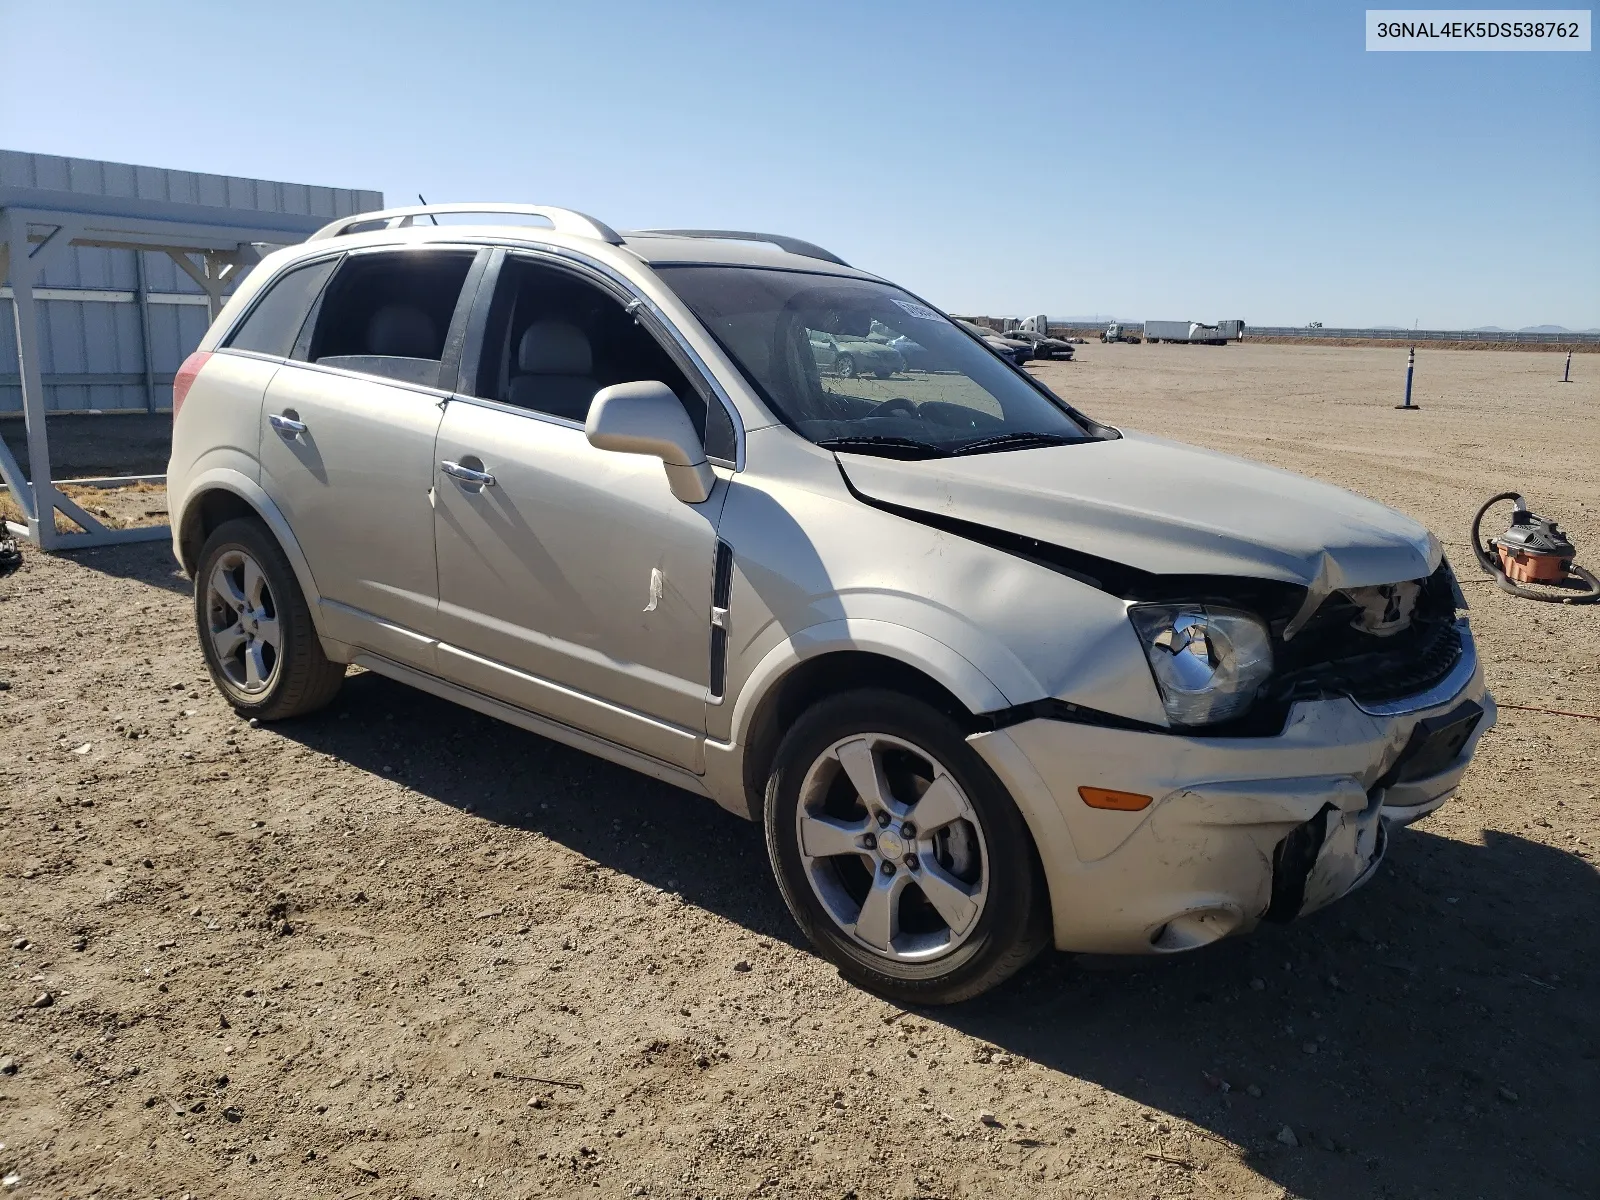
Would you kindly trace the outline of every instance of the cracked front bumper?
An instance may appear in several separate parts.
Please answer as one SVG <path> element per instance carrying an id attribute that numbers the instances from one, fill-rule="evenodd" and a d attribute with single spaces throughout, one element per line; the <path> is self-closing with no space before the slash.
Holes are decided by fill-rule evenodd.
<path id="1" fill-rule="evenodd" d="M 1347 699 L 1299 703 L 1281 734 L 1267 738 L 1202 738 L 1121 730 L 1038 718 L 969 739 L 1012 792 L 1034 834 L 1050 889 L 1056 946 L 1061 949 L 1105 953 L 1159 953 L 1190 949 L 1254 927 L 1263 919 L 1288 920 L 1330 903 L 1367 881 L 1382 862 L 1389 829 L 1427 815 L 1454 793 L 1484 731 L 1494 725 L 1496 712 L 1474 657 L 1464 678 L 1415 699 L 1422 706 L 1369 713 Z M 1427 764 L 1428 775 L 1409 778 L 1404 768 L 1419 726 L 1455 716 L 1468 701 L 1483 710 L 1453 758 Z M 1081 785 L 1154 796 L 1150 806 L 1136 813 L 1090 808 L 1077 795 Z"/>

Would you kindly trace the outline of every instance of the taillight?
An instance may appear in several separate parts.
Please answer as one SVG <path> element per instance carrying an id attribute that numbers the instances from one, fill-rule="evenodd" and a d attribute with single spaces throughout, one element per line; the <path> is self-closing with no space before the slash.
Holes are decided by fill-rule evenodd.
<path id="1" fill-rule="evenodd" d="M 174 376 L 173 387 L 173 416 L 175 420 L 188 393 L 199 373 L 211 356 L 211 352 L 196 351 L 186 358 Z"/>

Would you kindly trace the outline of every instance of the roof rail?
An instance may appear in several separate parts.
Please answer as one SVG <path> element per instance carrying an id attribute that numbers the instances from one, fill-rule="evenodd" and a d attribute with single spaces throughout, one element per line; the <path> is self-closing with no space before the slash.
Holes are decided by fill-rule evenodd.
<path id="1" fill-rule="evenodd" d="M 813 243 L 783 235 L 743 231 L 691 229 L 649 229 L 636 231 L 642 234 L 697 238 L 760 242 L 771 244 L 789 253 L 825 261 L 848 268 L 848 263 L 832 253 Z"/>
<path id="2" fill-rule="evenodd" d="M 401 207 L 343 217 L 319 229 L 307 240 L 319 240 L 342 236 L 364 226 L 376 228 L 401 228 L 413 225 L 420 218 L 449 214 L 478 213 L 544 217 L 556 232 L 599 239 L 613 245 L 621 245 L 624 241 L 619 234 L 601 221 L 572 210 L 557 207 L 512 203 L 450 203 Z"/>

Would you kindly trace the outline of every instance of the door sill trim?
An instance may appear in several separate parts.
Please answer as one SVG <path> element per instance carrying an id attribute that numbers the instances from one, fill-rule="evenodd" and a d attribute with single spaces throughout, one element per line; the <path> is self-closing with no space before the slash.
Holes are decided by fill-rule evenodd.
<path id="1" fill-rule="evenodd" d="M 483 694 L 375 653 L 363 650 L 357 652 L 352 660 L 355 665 L 576 749 L 583 751 L 701 796 L 712 797 L 701 777 L 685 769 Z"/>

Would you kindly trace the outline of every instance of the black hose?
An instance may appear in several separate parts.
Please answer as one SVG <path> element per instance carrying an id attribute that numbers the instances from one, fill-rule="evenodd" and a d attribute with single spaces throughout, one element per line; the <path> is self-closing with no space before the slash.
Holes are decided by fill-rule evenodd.
<path id="1" fill-rule="evenodd" d="M 1509 594 L 1538 601 L 1561 603 L 1585 603 L 1600 598 L 1600 579 L 1585 569 L 1569 562 L 1568 574 L 1587 586 L 1587 592 L 1575 595 L 1548 594 L 1530 589 L 1511 581 L 1507 576 L 1493 550 L 1492 543 L 1484 543 L 1480 536 L 1481 522 L 1488 510 L 1496 504 L 1508 500 L 1513 501 L 1525 509 L 1526 503 L 1521 493 L 1505 492 L 1493 496 L 1480 507 L 1471 523 L 1470 538 L 1474 554 L 1481 568 L 1492 577 L 1499 588 Z"/>
<path id="2" fill-rule="evenodd" d="M 1491 548 L 1480 541 L 1480 533 L 1481 521 L 1489 509 L 1496 504 L 1508 500 L 1525 503 L 1523 496 L 1515 492 L 1506 492 L 1495 495 L 1485 502 L 1477 512 L 1472 522 L 1470 536 L 1473 551 L 1481 568 L 1486 573 L 1504 580 L 1504 574 L 1497 560 L 1493 557 Z"/>

